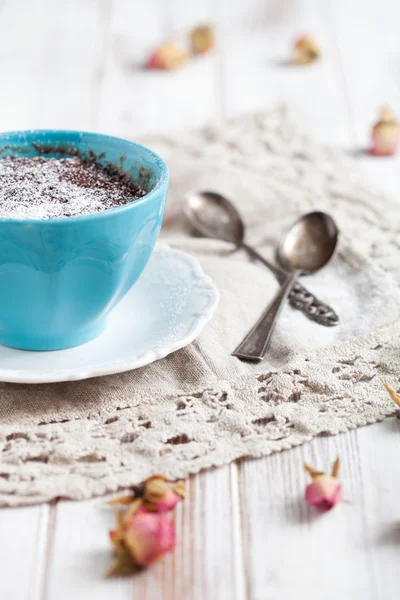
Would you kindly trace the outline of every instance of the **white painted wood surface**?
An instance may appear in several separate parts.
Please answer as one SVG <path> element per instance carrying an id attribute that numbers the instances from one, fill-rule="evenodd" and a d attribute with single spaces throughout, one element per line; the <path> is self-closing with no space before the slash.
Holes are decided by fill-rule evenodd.
<path id="1" fill-rule="evenodd" d="M 51 127 L 86 129 L 124 136 L 196 126 L 211 120 L 269 107 L 283 101 L 290 105 L 304 128 L 321 141 L 346 148 L 357 155 L 374 183 L 399 197 L 400 158 L 376 160 L 359 153 L 368 143 L 369 128 L 382 104 L 389 103 L 400 114 L 399 39 L 400 4 L 392 0 L 199 0 L 3 0 L 0 4 L 0 129 Z M 111 597 L 115 600 L 276 600 L 285 599 L 398 600 L 400 532 L 395 526 L 400 519 L 400 420 L 393 420 L 332 438 L 321 438 L 304 447 L 256 461 L 245 461 L 190 479 L 188 499 L 177 511 L 178 545 L 175 553 L 140 577 L 106 581 L 101 578 L 109 558 L 107 532 L 112 520 L 101 499 L 83 503 L 60 502 L 52 505 L 0 511 L 0 600 L 99 600 Z M 218 29 L 218 49 L 175 73 L 144 73 L 139 66 L 145 55 L 162 40 L 182 36 L 188 27 L 212 20 Z M 328 515 L 316 515 L 302 500 L 306 477 L 301 468 L 304 457 L 323 468 L 340 454 L 346 501 Z M 296 68 L 287 64 L 292 39 L 303 33 L 314 33 L 321 41 L 324 60 L 310 67 Z"/>

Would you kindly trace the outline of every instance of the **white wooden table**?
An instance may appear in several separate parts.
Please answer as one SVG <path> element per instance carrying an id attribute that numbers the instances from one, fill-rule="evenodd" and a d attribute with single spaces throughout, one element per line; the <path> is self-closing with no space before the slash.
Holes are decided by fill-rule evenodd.
<path id="1" fill-rule="evenodd" d="M 301 125 L 320 141 L 357 151 L 368 142 L 369 128 L 381 104 L 388 103 L 400 114 L 400 3 L 396 0 L 37 0 L 1 0 L 0 5 L 0 129 L 39 128 L 75 128 L 133 137 L 142 133 L 198 126 L 209 120 L 273 106 L 283 101 L 292 106 Z M 315 440 L 309 445 L 256 461 L 245 461 L 191 478 L 188 497 L 177 513 L 178 545 L 175 553 L 147 572 L 133 578 L 104 581 L 102 576 L 110 557 L 107 532 L 112 520 L 101 498 L 83 503 L 60 502 L 43 506 L 0 511 L 0 600 L 206 600 L 274 600 L 287 599 L 394 600 L 399 598 L 400 531 L 395 528 L 400 516 L 400 420 L 393 419 L 343 435 Z M 218 51 L 194 62 L 178 72 L 163 74 L 145 73 L 136 67 L 155 44 L 205 20 L 218 25 Z M 346 501 L 329 514 L 319 516 L 302 502 L 306 477 L 301 468 L 305 458 L 323 468 L 339 453 Z M 294 36 L 314 32 L 323 46 L 323 61 L 311 68 L 297 68 L 285 64 Z M 400 186 L 400 160 L 360 157 L 371 180 L 398 197 Z"/>

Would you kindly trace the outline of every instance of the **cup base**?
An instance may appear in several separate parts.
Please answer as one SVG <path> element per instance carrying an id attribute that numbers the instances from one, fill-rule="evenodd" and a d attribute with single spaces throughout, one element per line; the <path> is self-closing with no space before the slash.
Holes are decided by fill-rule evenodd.
<path id="1" fill-rule="evenodd" d="M 51 336 L 36 336 L 20 334 L 8 334 L 4 332 L 0 333 L 0 344 L 15 349 L 30 351 L 53 351 L 62 350 L 78 346 L 88 342 L 99 336 L 105 330 L 105 323 L 95 327 L 73 335 Z"/>

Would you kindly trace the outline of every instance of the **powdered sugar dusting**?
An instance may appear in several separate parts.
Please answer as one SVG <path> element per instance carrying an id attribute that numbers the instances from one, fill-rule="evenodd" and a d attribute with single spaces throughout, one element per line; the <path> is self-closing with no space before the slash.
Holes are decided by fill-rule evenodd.
<path id="1" fill-rule="evenodd" d="M 29 219 L 49 219 L 91 214 L 126 204 L 145 195 L 145 191 L 126 174 L 118 171 L 110 173 L 102 166 L 94 162 L 88 164 L 78 157 L 61 158 L 59 159 L 37 156 L 29 158 L 17 157 L 7 157 L 0 160 L 0 218 Z"/>

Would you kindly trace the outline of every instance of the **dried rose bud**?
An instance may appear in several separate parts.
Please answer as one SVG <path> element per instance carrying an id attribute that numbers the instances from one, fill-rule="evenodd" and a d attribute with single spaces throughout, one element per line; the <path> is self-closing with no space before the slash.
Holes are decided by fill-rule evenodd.
<path id="1" fill-rule="evenodd" d="M 305 499 L 308 504 L 314 506 L 319 510 L 324 511 L 328 511 L 334 507 L 342 498 L 342 486 L 337 479 L 337 475 L 339 470 L 339 459 L 337 458 L 333 466 L 332 473 L 331 475 L 327 475 L 321 472 L 316 471 L 306 464 L 304 465 L 307 472 L 311 475 L 312 481 L 306 488 L 305 495 Z"/>
<path id="2" fill-rule="evenodd" d="M 297 39 L 294 46 L 293 53 L 293 62 L 300 65 L 309 64 L 317 60 L 320 56 L 320 49 L 318 45 L 312 36 L 306 35 Z"/>
<path id="3" fill-rule="evenodd" d="M 400 138 L 400 124 L 391 110 L 387 108 L 383 108 L 380 113 L 380 118 L 373 127 L 372 132 L 372 140 L 370 153 L 377 156 L 390 156 L 396 154 Z"/>
<path id="4" fill-rule="evenodd" d="M 165 554 L 174 548 L 176 543 L 176 536 L 174 523 L 172 519 L 165 511 L 159 512 L 151 512 L 141 509 L 132 518 L 125 532 L 124 541 L 127 548 L 131 554 L 134 564 L 142 567 L 146 567 L 157 561 Z"/>
<path id="5" fill-rule="evenodd" d="M 193 54 L 203 54 L 213 49 L 215 43 L 214 34 L 214 29 L 210 26 L 199 26 L 190 31 L 190 38 L 192 46 L 192 50 Z"/>
<path id="6" fill-rule="evenodd" d="M 109 504 L 116 506 L 116 528 L 110 532 L 110 539 L 115 549 L 114 559 L 106 575 L 124 574 L 135 571 L 136 569 L 148 566 L 160 558 L 175 546 L 175 529 L 173 521 L 168 513 L 176 506 L 177 502 L 185 496 L 185 487 L 183 482 L 172 483 L 167 480 L 162 476 L 157 475 L 147 479 L 141 484 L 132 488 L 131 494 L 112 500 Z"/>
<path id="7" fill-rule="evenodd" d="M 400 394 L 396 392 L 385 382 L 384 381 L 384 385 L 389 394 L 389 395 L 391 398 L 395 403 L 397 405 L 400 407 Z"/>
<path id="8" fill-rule="evenodd" d="M 145 67 L 148 69 L 171 70 L 178 68 L 187 62 L 189 55 L 185 49 L 173 43 L 167 43 L 157 49 L 146 62 Z"/>
<path id="9" fill-rule="evenodd" d="M 138 569 L 149 566 L 158 560 L 175 547 L 176 541 L 175 525 L 172 519 L 165 511 L 159 512 L 149 512 L 144 509 L 141 509 L 130 517 L 129 521 L 120 522 L 117 529 L 110 532 L 110 538 L 115 548 L 115 555 L 111 566 L 107 573 L 107 576 L 134 572 Z"/>

